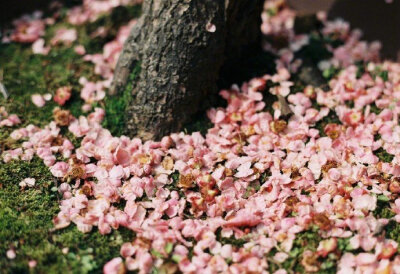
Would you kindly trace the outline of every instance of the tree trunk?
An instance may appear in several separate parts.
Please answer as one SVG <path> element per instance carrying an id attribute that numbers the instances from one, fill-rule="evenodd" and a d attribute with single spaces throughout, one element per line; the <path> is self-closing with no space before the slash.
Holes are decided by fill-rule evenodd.
<path id="1" fill-rule="evenodd" d="M 132 93 L 132 100 L 125 114 L 127 118 L 127 131 L 130 136 L 136 136 L 146 139 L 158 139 L 166 134 L 180 130 L 183 124 L 188 121 L 193 114 L 208 107 L 210 99 L 217 91 L 217 81 L 221 76 L 228 75 L 237 63 L 243 51 L 253 47 L 259 47 L 261 15 L 263 0 L 144 0 L 143 7 L 143 14 L 131 32 L 125 44 L 116 68 L 110 94 L 117 95 L 126 88 L 133 69 L 139 63 L 141 67 L 139 78 L 135 83 Z"/>

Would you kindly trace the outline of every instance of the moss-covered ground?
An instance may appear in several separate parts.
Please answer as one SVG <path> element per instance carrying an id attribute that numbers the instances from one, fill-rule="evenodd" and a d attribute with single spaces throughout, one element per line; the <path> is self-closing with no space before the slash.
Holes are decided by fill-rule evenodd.
<path id="1" fill-rule="evenodd" d="M 59 210 L 60 197 L 57 191 L 57 182 L 40 159 L 35 157 L 31 162 L 13 161 L 6 164 L 0 161 L 0 273 L 100 273 L 104 263 L 118 255 L 121 244 L 133 238 L 132 232 L 121 229 L 105 236 L 96 231 L 86 234 L 79 232 L 74 225 L 62 230 L 54 231 L 52 220 Z M 0 68 L 3 73 L 3 82 L 11 95 L 7 100 L 0 96 L 0 106 L 4 106 L 8 112 L 17 114 L 22 121 L 22 127 L 31 124 L 42 127 L 52 121 L 52 111 L 56 104 L 50 101 L 41 109 L 32 104 L 31 95 L 37 93 L 42 94 L 49 93 L 53 94 L 59 86 L 71 86 L 73 91 L 71 98 L 64 107 L 70 110 L 74 116 L 81 115 L 81 107 L 83 102 L 79 97 L 80 88 L 79 79 L 82 75 L 91 80 L 100 79 L 94 72 L 93 64 L 82 60 L 82 56 L 77 55 L 71 46 L 54 46 L 47 56 L 33 54 L 30 45 L 10 43 L 12 44 L 0 44 Z M 101 52 L 103 45 L 114 38 L 119 27 L 140 14 L 140 7 L 121 7 L 114 9 L 111 14 L 100 17 L 97 21 L 77 28 L 79 36 L 77 43 L 84 45 L 88 53 Z M 127 96 L 108 98 L 102 103 L 107 112 L 113 114 L 106 117 L 104 124 L 114 134 L 122 134 L 123 118 L 115 119 L 127 104 Z M 0 132 L 0 151 L 17 146 L 8 136 L 15 128 L 1 127 Z M 92 40 L 88 35 L 99 26 L 105 26 L 109 31 L 106 37 Z M 18 183 L 29 176 L 36 179 L 35 187 L 22 191 Z M 50 39 L 56 29 L 68 25 L 62 20 L 46 30 L 46 40 Z M 17 254 L 13 261 L 4 256 L 10 248 L 15 249 Z M 31 259 L 37 261 L 37 266 L 29 270 L 28 263 Z M 73 142 L 80 142 L 70 136 Z"/>

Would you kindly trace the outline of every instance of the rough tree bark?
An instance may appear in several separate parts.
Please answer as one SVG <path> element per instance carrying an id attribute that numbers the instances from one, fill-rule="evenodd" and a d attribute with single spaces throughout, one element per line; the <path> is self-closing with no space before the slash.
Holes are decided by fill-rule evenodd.
<path id="1" fill-rule="evenodd" d="M 134 67 L 139 63 L 141 67 L 141 72 L 132 91 L 132 101 L 125 114 L 127 118 L 127 130 L 130 136 L 136 136 L 146 139 L 158 139 L 166 134 L 180 130 L 183 124 L 188 121 L 193 114 L 206 107 L 211 95 L 216 93 L 218 78 L 229 73 L 244 50 L 259 46 L 261 15 L 263 0 L 143 0 L 142 16 L 132 30 L 125 44 L 117 65 L 110 93 L 117 96 L 126 88 L 128 79 Z"/>

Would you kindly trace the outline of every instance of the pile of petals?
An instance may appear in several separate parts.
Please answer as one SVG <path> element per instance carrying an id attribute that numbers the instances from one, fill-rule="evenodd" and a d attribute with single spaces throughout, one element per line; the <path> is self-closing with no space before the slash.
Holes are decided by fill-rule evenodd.
<path id="1" fill-rule="evenodd" d="M 272 259 L 279 263 L 287 259 L 297 233 L 307 230 L 312 225 L 318 226 L 323 239 L 316 253 L 305 252 L 304 256 L 326 256 L 337 248 L 337 238 L 350 238 L 351 248 L 363 250 L 357 254 L 345 253 L 340 260 L 339 269 L 343 274 L 355 270 L 389 269 L 400 266 L 400 257 L 396 257 L 397 243 L 378 236 L 389 219 L 376 219 L 373 214 L 379 195 L 393 199 L 400 191 L 398 156 L 400 149 L 400 128 L 397 119 L 400 108 L 396 103 L 400 85 L 400 64 L 386 62 L 379 67 L 389 72 L 387 81 L 375 75 L 377 65 L 371 63 L 368 70 L 358 79 L 353 65 L 347 68 L 330 82 L 330 91 L 325 92 L 315 87 L 315 93 L 309 93 L 310 86 L 302 92 L 287 95 L 287 99 L 293 114 L 287 122 L 276 115 L 263 111 L 265 104 L 262 100 L 266 82 L 271 81 L 279 88 L 287 84 L 289 73 L 283 70 L 276 74 L 254 79 L 240 89 L 223 90 L 219 93 L 228 103 L 226 108 L 210 109 L 208 114 L 214 125 L 205 137 L 197 133 L 189 134 L 179 133 L 164 137 L 160 142 L 114 137 L 100 125 L 105 111 L 97 109 L 86 117 L 73 118 L 69 113 L 57 114 L 66 117 L 67 123 L 58 117 L 49 126 L 43 129 L 32 126 L 15 130 L 10 137 L 23 140 L 21 156 L 37 154 L 61 182 L 59 189 L 64 198 L 60 206 L 60 212 L 54 220 L 55 228 L 62 228 L 74 223 L 81 232 L 90 232 L 95 225 L 103 235 L 121 226 L 129 228 L 136 233 L 136 239 L 121 246 L 121 258 L 114 259 L 105 266 L 105 272 L 114 273 L 122 267 L 147 273 L 154 266 L 162 267 L 165 259 L 172 258 L 181 272 L 206 271 L 245 271 L 261 272 L 267 268 L 268 262 L 265 258 L 272 249 L 280 250 Z M 314 125 L 333 110 L 341 122 L 326 125 L 323 138 Z M 80 147 L 74 148 L 68 139 L 60 135 L 60 129 L 56 123 L 66 126 L 77 137 L 83 137 Z M 391 164 L 382 162 L 372 153 L 382 147 L 395 157 Z M 245 239 L 246 243 L 241 247 L 220 243 L 223 238 Z M 370 110 L 371 101 L 382 111 L 378 115 Z M 318 265 L 310 265 L 304 260 L 304 267 L 310 271 L 318 269 Z M 395 200 L 394 211 L 400 213 L 400 200 Z M 319 110 L 312 106 L 313 97 L 318 102 Z M 62 155 L 67 161 L 56 161 L 57 155 Z M 355 102 L 353 108 L 346 105 L 348 100 Z M 122 209 L 116 206 L 121 203 L 126 204 Z M 382 137 L 378 140 L 373 139 L 376 134 Z"/>
<path id="2" fill-rule="evenodd" d="M 277 73 L 253 79 L 239 87 L 235 86 L 219 93 L 227 102 L 227 107 L 208 110 L 208 115 L 213 125 L 204 136 L 197 132 L 191 134 L 175 133 L 156 141 L 142 142 L 139 138 L 115 137 L 100 125 L 106 112 L 98 107 L 87 116 L 73 117 L 68 110 L 54 109 L 54 122 L 42 129 L 32 125 L 14 130 L 10 137 L 21 142 L 21 148 L 5 151 L 2 156 L 5 163 L 13 159 L 30 160 L 35 155 L 41 158 L 60 183 L 58 190 L 63 198 L 60 204 L 60 211 L 54 219 L 55 228 L 62 229 L 73 223 L 84 233 L 91 232 L 95 226 L 101 234 L 107 234 L 120 227 L 125 227 L 135 232 L 135 239 L 122 245 L 119 256 L 104 265 L 104 273 L 122 273 L 125 269 L 148 273 L 154 268 L 187 273 L 199 272 L 212 273 L 266 272 L 271 263 L 279 265 L 288 260 L 297 235 L 315 226 L 322 239 L 316 251 L 306 249 L 302 255 L 301 264 L 307 272 L 319 272 L 321 260 L 334 253 L 341 256 L 338 262 L 338 273 L 396 273 L 400 267 L 397 242 L 384 237 L 385 226 L 392 220 L 400 223 L 400 127 L 398 121 L 400 110 L 400 64 L 391 62 L 377 63 L 378 56 L 374 45 L 363 42 L 341 22 L 323 21 L 325 35 L 342 33 L 343 49 L 331 48 L 334 57 L 326 62 L 342 70 L 330 80 L 327 91 L 312 86 L 293 92 L 291 77 L 293 72 L 294 52 L 308 43 L 307 37 L 294 35 L 291 24 L 283 24 L 292 13 L 280 13 L 281 1 L 276 1 L 276 12 L 264 17 L 263 28 L 270 36 L 286 31 L 290 47 L 278 50 L 280 58 L 277 63 Z M 96 64 L 99 75 L 113 67 L 122 44 L 113 45 L 101 55 L 86 57 Z M 272 114 L 264 109 L 268 106 L 262 99 L 268 92 L 285 98 L 292 112 L 288 119 L 281 114 L 281 101 L 274 102 Z M 379 199 L 388 201 L 395 214 L 394 218 L 379 218 L 374 215 Z M 81 139 L 80 147 L 75 147 L 67 137 L 61 135 L 61 128 L 67 129 L 76 137 Z M 375 155 L 381 149 L 394 158 L 391 162 L 384 162 Z M 339 238 L 349 239 L 349 248 L 342 252 L 338 250 Z M 332 115 L 338 119 L 325 125 L 322 129 L 317 128 L 323 120 Z M 353 63 L 360 60 L 369 62 L 362 71 Z M 243 242 L 241 246 L 233 244 L 235 239 Z M 35 183 L 25 179 L 24 186 Z M 276 273 L 287 273 L 283 268 Z"/>

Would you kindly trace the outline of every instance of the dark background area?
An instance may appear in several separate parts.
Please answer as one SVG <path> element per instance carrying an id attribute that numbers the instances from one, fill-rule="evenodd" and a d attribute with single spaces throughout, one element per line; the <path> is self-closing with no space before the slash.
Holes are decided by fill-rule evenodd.
<path id="1" fill-rule="evenodd" d="M 396 0 L 393 0 L 393 3 L 387 3 L 383 0 L 338 0 L 333 5 L 329 14 L 331 18 L 341 17 L 350 22 L 352 27 L 354 27 L 362 29 L 364 34 L 363 38 L 370 40 L 379 40 L 382 44 L 382 53 L 383 57 L 400 61 L 400 1 Z"/>
<path id="2" fill-rule="evenodd" d="M 349 22 L 352 28 L 358 28 L 362 30 L 364 34 L 362 38 L 369 41 L 378 40 L 382 43 L 382 57 L 400 61 L 400 0 L 395 0 L 391 3 L 386 3 L 385 0 L 298 0 L 288 0 L 290 6 L 295 9 L 301 14 L 307 14 L 314 13 L 318 10 L 322 10 L 329 11 L 328 16 L 330 19 L 341 18 Z"/>
<path id="3" fill-rule="evenodd" d="M 42 9 L 46 8 L 51 1 L 52 0 L 0 0 L 0 12 L 1 10 L 0 17 L 0 24 L 4 24 L 17 17 L 25 13 L 27 13 L 33 11 L 37 9 Z"/>
<path id="4" fill-rule="evenodd" d="M 36 10 L 44 10 L 48 9 L 49 5 L 54 0 L 0 0 L 0 25 L 4 26 L 6 24 L 12 20 L 26 13 L 29 13 Z M 82 3 L 82 0 L 58 0 L 57 2 L 61 3 L 68 6 L 76 5 Z"/>

